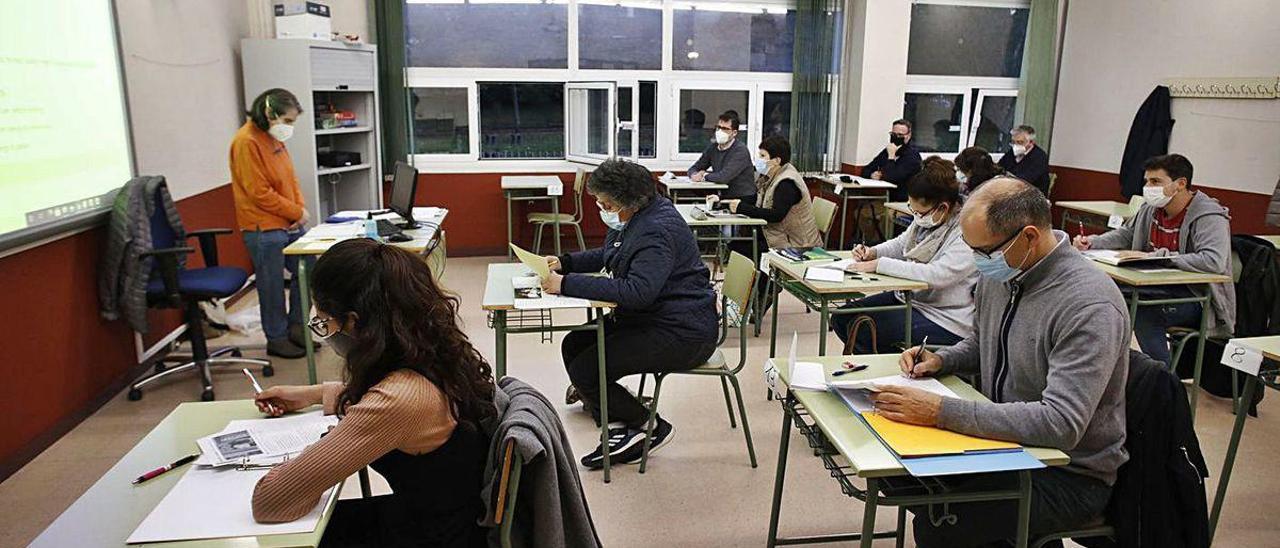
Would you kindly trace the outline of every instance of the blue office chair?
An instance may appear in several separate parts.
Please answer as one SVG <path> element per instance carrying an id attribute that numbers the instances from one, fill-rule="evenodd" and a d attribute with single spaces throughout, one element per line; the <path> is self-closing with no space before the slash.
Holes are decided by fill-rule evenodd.
<path id="1" fill-rule="evenodd" d="M 275 375 L 270 360 L 243 357 L 240 348 L 232 346 L 216 348 L 211 353 L 206 344 L 203 322 L 204 315 L 199 302 L 229 297 L 239 291 L 248 280 L 248 273 L 242 268 L 219 266 L 216 237 L 233 233 L 229 228 L 209 229 L 186 232 L 186 238 L 198 238 L 202 257 L 207 266 L 203 268 L 186 268 L 180 258 L 195 251 L 192 247 L 182 245 L 167 217 L 165 200 L 168 195 L 157 188 L 154 211 L 150 214 L 151 249 L 141 254 L 140 259 L 154 258 L 146 290 L 148 308 L 182 308 L 188 341 L 191 347 L 191 354 L 173 354 L 163 358 L 154 365 L 155 371 L 131 385 L 127 398 L 133 402 L 141 399 L 144 386 L 176 373 L 195 370 L 199 373 L 203 388 L 201 396 L 202 401 L 211 401 L 215 398 L 209 367 L 217 365 L 257 365 L 262 367 L 262 375 L 269 377 Z M 179 363 L 171 368 L 167 363 Z"/>

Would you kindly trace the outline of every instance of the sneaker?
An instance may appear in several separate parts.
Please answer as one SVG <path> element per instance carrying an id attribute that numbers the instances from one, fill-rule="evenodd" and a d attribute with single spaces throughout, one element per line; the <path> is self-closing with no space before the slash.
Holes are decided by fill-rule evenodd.
<path id="1" fill-rule="evenodd" d="M 300 324 L 297 324 L 288 326 L 288 340 L 296 346 L 305 350 L 305 337 L 303 331 L 304 327 Z M 313 339 L 312 343 L 314 351 L 320 349 L 320 344 Z"/>
<path id="2" fill-rule="evenodd" d="M 566 390 L 565 401 L 565 405 L 571 405 L 582 400 L 579 392 L 574 384 L 570 384 Z"/>
<path id="3" fill-rule="evenodd" d="M 267 344 L 267 355 L 287 359 L 296 359 L 305 357 L 306 353 L 304 348 L 295 344 L 287 339 L 279 339 L 269 340 Z"/>
<path id="4" fill-rule="evenodd" d="M 655 425 L 651 445 L 649 451 L 651 455 L 660 448 L 672 439 L 673 429 L 672 424 L 660 418 Z M 611 458 L 617 463 L 624 464 L 634 464 L 638 463 L 642 460 L 644 444 L 638 444 L 626 450 Z"/>
<path id="5" fill-rule="evenodd" d="M 627 427 L 609 429 L 609 454 L 612 463 L 620 463 L 619 456 L 623 453 L 633 449 L 643 449 L 641 442 L 645 439 L 644 431 Z M 602 446 L 598 446 L 594 451 L 582 457 L 580 461 L 583 466 L 589 469 L 594 470 L 603 468 L 603 455 Z"/>

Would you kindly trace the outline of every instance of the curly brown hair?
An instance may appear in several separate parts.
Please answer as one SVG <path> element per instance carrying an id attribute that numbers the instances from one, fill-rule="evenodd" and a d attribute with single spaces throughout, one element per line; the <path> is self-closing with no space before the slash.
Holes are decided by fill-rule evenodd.
<path id="1" fill-rule="evenodd" d="M 367 239 L 354 239 L 337 243 L 319 259 L 314 267 L 313 296 L 317 308 L 344 323 L 354 314 L 356 330 L 351 335 L 354 342 L 345 360 L 344 375 L 346 386 L 339 399 L 339 412 L 356 403 L 374 386 L 396 370 L 408 369 L 421 374 L 437 386 L 450 401 L 453 417 L 460 424 L 473 428 L 496 415 L 494 404 L 494 385 L 491 367 L 473 346 L 457 322 L 458 297 L 439 288 L 426 262 L 409 251 Z"/>

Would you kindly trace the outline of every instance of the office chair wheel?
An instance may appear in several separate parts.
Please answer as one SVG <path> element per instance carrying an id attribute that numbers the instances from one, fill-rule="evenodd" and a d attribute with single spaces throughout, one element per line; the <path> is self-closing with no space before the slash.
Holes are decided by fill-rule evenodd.
<path id="1" fill-rule="evenodd" d="M 272 377 L 275 373 L 273 365 L 267 365 L 262 367 L 262 373 L 264 377 Z"/>
<path id="2" fill-rule="evenodd" d="M 130 401 L 139 401 L 142 397 L 142 391 L 137 388 L 133 388 L 128 391 L 127 398 Z"/>
<path id="3" fill-rule="evenodd" d="M 201 400 L 207 402 L 214 401 L 214 393 L 212 389 L 207 389 L 202 392 L 201 396 Z"/>

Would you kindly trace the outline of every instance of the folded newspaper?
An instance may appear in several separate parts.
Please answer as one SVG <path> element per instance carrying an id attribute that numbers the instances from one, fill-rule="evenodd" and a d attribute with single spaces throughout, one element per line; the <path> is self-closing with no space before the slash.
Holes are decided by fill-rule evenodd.
<path id="1" fill-rule="evenodd" d="M 277 462 L 284 457 L 297 454 L 315 442 L 338 422 L 337 417 L 317 411 L 282 417 L 232 421 L 220 432 L 198 439 L 197 443 L 202 455 L 196 460 L 196 464 L 210 466 L 249 464 L 263 464 Z"/>

